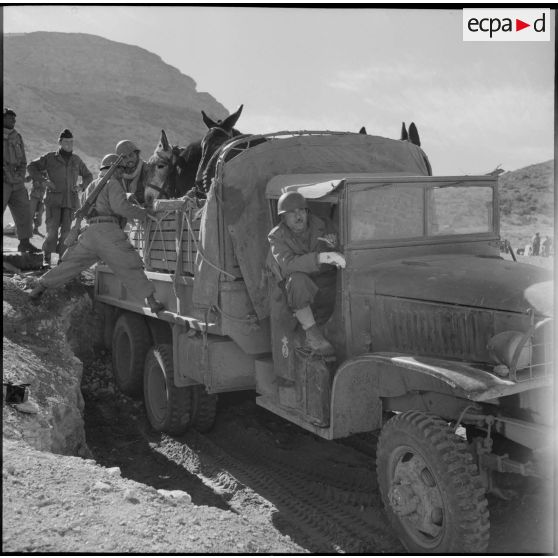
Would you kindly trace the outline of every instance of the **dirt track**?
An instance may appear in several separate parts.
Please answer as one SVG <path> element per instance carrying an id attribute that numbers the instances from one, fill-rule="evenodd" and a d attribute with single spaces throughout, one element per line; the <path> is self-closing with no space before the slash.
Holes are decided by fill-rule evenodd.
<path id="1" fill-rule="evenodd" d="M 270 525 L 311 553 L 401 553 L 405 552 L 386 520 L 376 485 L 374 460 L 375 440 L 374 435 L 356 436 L 341 442 L 325 441 L 256 406 L 253 393 L 239 393 L 221 396 L 216 427 L 204 435 L 192 431 L 175 438 L 154 432 L 147 422 L 141 403 L 103 391 L 101 396 L 89 394 L 86 387 L 84 391 L 86 403 L 86 431 L 89 446 L 98 462 L 107 467 L 119 466 L 124 476 L 157 488 L 184 490 L 192 495 L 192 503 L 232 510 L 246 518 L 250 523 Z M 551 517 L 552 492 L 539 481 L 521 482 L 518 498 L 507 503 L 489 496 L 492 530 L 489 553 L 549 553 L 553 549 Z M 110 387 L 110 362 L 99 358 L 85 373 L 104 378 L 101 383 Z"/>

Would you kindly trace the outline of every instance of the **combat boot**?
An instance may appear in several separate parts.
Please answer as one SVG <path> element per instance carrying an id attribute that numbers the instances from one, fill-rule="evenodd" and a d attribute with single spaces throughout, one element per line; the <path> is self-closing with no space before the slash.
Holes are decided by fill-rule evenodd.
<path id="1" fill-rule="evenodd" d="M 43 256 L 43 267 L 46 268 L 51 268 L 52 264 L 52 254 L 47 252 L 45 252 Z"/>
<path id="2" fill-rule="evenodd" d="M 20 239 L 20 242 L 18 246 L 18 250 L 19 252 L 23 252 L 35 254 L 39 253 L 43 250 L 31 244 L 31 243 L 28 237 L 27 239 Z"/>
<path id="3" fill-rule="evenodd" d="M 43 283 L 39 282 L 36 287 L 31 290 L 30 294 L 30 298 L 33 303 L 38 303 L 40 299 L 46 290 L 47 288 Z"/>
<path id="4" fill-rule="evenodd" d="M 325 356 L 330 356 L 335 354 L 334 348 L 324 336 L 316 324 L 305 330 L 306 336 L 306 345 L 313 353 Z"/>
<path id="5" fill-rule="evenodd" d="M 146 300 L 151 310 L 154 314 L 157 314 L 165 309 L 165 308 L 164 304 L 159 301 L 156 300 L 153 295 L 150 295 Z"/>

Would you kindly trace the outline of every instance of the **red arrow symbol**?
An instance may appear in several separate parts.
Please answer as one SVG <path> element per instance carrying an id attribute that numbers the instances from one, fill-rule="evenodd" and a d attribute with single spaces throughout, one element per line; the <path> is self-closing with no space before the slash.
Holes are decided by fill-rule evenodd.
<path id="1" fill-rule="evenodd" d="M 528 27 L 531 25 L 521 20 L 516 18 L 516 31 L 519 31 Z"/>

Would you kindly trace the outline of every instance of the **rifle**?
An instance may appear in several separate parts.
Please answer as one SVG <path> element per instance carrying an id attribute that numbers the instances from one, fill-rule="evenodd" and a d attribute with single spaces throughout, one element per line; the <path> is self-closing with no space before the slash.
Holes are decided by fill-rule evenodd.
<path id="1" fill-rule="evenodd" d="M 77 210 L 74 216 L 75 221 L 70 231 L 64 241 L 64 243 L 68 248 L 76 243 L 80 232 L 82 220 L 88 216 L 95 203 L 98 196 L 111 177 L 122 160 L 124 156 L 119 156 L 117 160 L 113 163 L 91 192 L 83 204 L 82 207 Z"/>

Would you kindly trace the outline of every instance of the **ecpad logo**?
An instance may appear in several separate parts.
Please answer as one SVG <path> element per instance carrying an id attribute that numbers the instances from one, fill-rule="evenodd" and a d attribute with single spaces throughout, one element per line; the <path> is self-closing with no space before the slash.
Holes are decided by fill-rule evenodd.
<path id="1" fill-rule="evenodd" d="M 550 9 L 463 9 L 463 41 L 550 41 Z"/>

